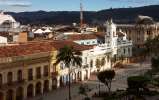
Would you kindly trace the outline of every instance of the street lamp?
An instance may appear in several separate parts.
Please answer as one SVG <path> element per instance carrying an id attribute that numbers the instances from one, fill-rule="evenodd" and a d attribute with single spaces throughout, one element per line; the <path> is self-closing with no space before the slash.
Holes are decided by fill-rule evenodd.
<path id="1" fill-rule="evenodd" d="M 99 97 L 100 95 L 100 80 L 98 85 L 99 89 Z M 99 75 L 100 70 L 98 69 L 97 71 Z"/>

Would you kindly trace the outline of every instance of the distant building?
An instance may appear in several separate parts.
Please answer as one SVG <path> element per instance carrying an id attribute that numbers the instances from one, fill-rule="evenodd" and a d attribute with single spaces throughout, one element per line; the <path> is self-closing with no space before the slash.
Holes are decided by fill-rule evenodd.
<path id="1" fill-rule="evenodd" d="M 137 20 L 136 18 L 136 23 L 134 24 L 117 24 L 117 30 L 121 30 L 126 33 L 129 40 L 132 40 L 134 45 L 138 47 L 143 46 L 143 45 L 148 38 L 153 38 L 158 35 L 159 35 L 159 25 L 156 23 L 154 21 L 151 17 L 147 16 L 138 16 Z"/>
<path id="2" fill-rule="evenodd" d="M 18 40 L 23 40 L 19 38 L 21 38 L 20 33 L 25 31 L 26 35 L 27 36 L 28 32 L 27 34 L 27 28 L 24 26 L 20 25 L 20 23 L 15 21 L 15 19 L 10 15 L 4 14 L 2 11 L 0 14 L 0 36 L 7 38 L 7 43 L 16 42 L 23 42 Z M 22 38 L 24 39 L 24 38 L 24 34 Z M 25 40 L 29 37 L 26 37 L 25 37 L 26 39 Z"/>

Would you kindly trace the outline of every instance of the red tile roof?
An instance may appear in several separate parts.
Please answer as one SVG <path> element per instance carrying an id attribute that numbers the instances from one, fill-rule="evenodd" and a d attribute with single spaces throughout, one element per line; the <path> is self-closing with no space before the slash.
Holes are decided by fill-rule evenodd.
<path id="1" fill-rule="evenodd" d="M 30 42 L 17 45 L 8 46 L 0 47 L 0 57 L 9 57 L 20 56 L 34 54 L 45 52 L 49 52 L 56 49 L 57 50 L 58 50 L 66 45 L 71 46 L 72 46 L 77 50 L 81 50 L 79 51 L 85 50 L 87 50 L 93 47 L 91 46 L 85 46 L 77 44 L 71 41 L 40 41 L 42 42 L 36 41 L 38 42 Z"/>
<path id="2" fill-rule="evenodd" d="M 69 35 L 67 36 L 67 40 L 73 40 L 71 41 L 82 40 L 95 39 L 102 37 L 104 37 L 104 33 L 94 33 L 90 34 L 79 34 Z"/>

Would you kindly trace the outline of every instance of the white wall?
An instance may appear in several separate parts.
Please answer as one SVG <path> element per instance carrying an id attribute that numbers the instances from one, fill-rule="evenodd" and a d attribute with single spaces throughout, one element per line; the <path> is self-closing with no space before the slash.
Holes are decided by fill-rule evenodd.
<path id="1" fill-rule="evenodd" d="M 73 41 L 76 43 L 86 45 L 94 45 L 98 44 L 98 43 L 97 39 L 90 39 L 88 40 L 81 40 Z"/>
<path id="2" fill-rule="evenodd" d="M 7 44 L 7 38 L 5 37 L 0 36 L 0 44 Z"/>

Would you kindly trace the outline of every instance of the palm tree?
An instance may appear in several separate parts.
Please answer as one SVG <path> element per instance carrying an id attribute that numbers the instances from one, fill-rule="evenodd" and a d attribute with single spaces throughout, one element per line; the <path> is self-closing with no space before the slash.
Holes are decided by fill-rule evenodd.
<path id="1" fill-rule="evenodd" d="M 57 54 L 56 58 L 57 60 L 56 61 L 54 65 L 55 65 L 55 66 L 61 62 L 63 62 L 68 69 L 69 67 L 69 100 L 71 100 L 71 91 L 70 84 L 71 86 L 70 77 L 71 69 L 72 65 L 79 66 L 81 66 L 82 62 L 82 60 L 80 56 L 81 54 L 82 53 L 78 51 L 74 49 L 75 48 L 68 46 L 66 46 L 62 48 L 59 50 L 58 56 Z"/>

